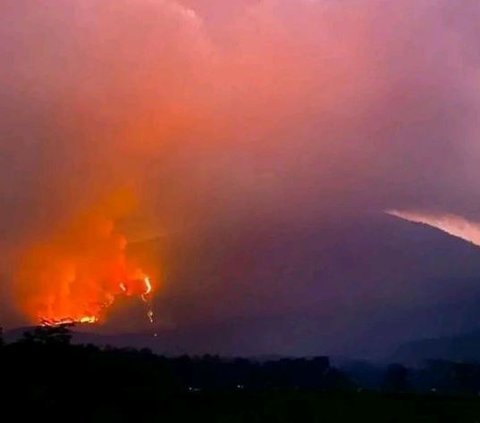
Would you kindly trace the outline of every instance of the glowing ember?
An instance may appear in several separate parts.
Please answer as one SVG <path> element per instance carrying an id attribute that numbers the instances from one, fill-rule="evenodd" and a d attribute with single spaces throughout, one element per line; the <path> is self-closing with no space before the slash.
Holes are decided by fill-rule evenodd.
<path id="1" fill-rule="evenodd" d="M 142 276 L 142 277 L 129 280 L 130 281 L 124 281 L 119 283 L 119 287 L 122 293 L 128 296 L 137 295 L 141 297 L 142 299 L 147 297 L 151 294 L 152 290 L 152 286 L 151 279 L 147 276 Z"/>
<path id="2" fill-rule="evenodd" d="M 118 295 L 122 294 L 126 296 L 139 295 L 143 302 L 147 303 L 150 307 L 149 300 L 149 296 L 153 290 L 151 280 L 147 275 L 143 279 L 130 281 L 126 283 L 122 281 L 119 285 L 121 291 Z M 56 326 L 74 324 L 93 324 L 99 322 L 99 316 L 95 315 L 84 315 L 86 316 L 74 317 L 76 318 L 68 317 L 57 318 L 39 317 L 42 326 Z M 147 316 L 150 322 L 154 324 L 154 313 L 150 308 L 147 312 Z M 106 307 L 113 303 L 115 297 L 112 297 L 111 301 L 104 306 Z M 138 286 L 141 286 L 143 290 L 141 293 Z"/>
<path id="3" fill-rule="evenodd" d="M 144 279 L 145 288 L 145 292 L 141 296 L 143 301 L 147 304 L 148 308 L 147 312 L 147 316 L 150 322 L 150 323 L 154 324 L 154 313 L 151 307 L 149 296 L 152 291 L 152 286 L 150 278 L 147 275 Z"/>
<path id="4" fill-rule="evenodd" d="M 96 322 L 97 320 L 98 319 L 94 316 L 85 316 L 79 319 L 79 323 L 83 323 L 83 324 L 87 323 L 91 324 Z"/>
<path id="5" fill-rule="evenodd" d="M 58 326 L 76 324 L 92 324 L 97 322 L 98 318 L 94 316 L 84 316 L 77 319 L 71 318 L 51 319 L 41 318 L 41 326 Z"/>
<path id="6" fill-rule="evenodd" d="M 144 295 L 147 295 L 151 293 L 152 291 L 152 287 L 150 279 L 147 275 L 144 279 L 145 287 L 145 291 Z"/>

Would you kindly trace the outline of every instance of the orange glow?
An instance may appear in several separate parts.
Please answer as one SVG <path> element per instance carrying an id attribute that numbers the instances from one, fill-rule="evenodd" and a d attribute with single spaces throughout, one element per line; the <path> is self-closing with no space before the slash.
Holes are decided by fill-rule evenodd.
<path id="1" fill-rule="evenodd" d="M 147 315 L 149 319 L 149 320 L 153 325 L 154 321 L 154 314 L 152 310 L 149 310 L 147 313 Z"/>
<path id="2" fill-rule="evenodd" d="M 150 279 L 147 275 L 144 279 L 145 287 L 146 287 L 145 290 L 144 295 L 147 295 L 151 293 L 152 291 L 152 287 Z"/>
<path id="3" fill-rule="evenodd" d="M 131 240 L 117 224 L 128 222 L 131 199 L 127 194 L 92 210 L 90 205 L 120 185 L 133 186 L 141 204 L 138 219 L 152 218 L 159 233 L 176 233 L 192 227 L 198 234 L 222 217 L 271 215 L 282 220 L 311 203 L 312 194 L 319 198 L 329 196 L 331 192 L 350 192 L 345 178 L 330 178 L 330 163 L 350 163 L 350 125 L 336 133 L 343 116 L 357 128 L 356 119 L 378 103 L 377 94 L 385 87 L 377 82 L 385 69 L 376 70 L 377 56 L 371 61 L 370 18 L 359 6 L 350 5 L 347 12 L 312 4 L 307 14 L 289 29 L 284 25 L 284 12 L 261 2 L 242 12 L 225 29 L 225 44 L 210 36 L 207 23 L 176 1 L 130 1 L 117 8 L 117 2 L 109 0 L 90 6 L 66 6 L 73 21 L 51 17 L 52 33 L 65 34 L 65 40 L 53 37 L 45 58 L 42 37 L 32 37 L 32 54 L 19 55 L 19 68 L 32 70 L 32 74 L 21 72 L 12 81 L 12 93 L 18 88 L 18 100 L 13 105 L 31 104 L 30 92 L 36 93 L 32 116 L 46 116 L 45 124 L 24 125 L 21 111 L 19 133 L 27 140 L 37 140 L 31 154 L 20 144 L 26 160 L 39 149 L 38 165 L 17 177 L 33 191 L 20 194 L 28 200 L 24 220 L 33 226 L 19 233 L 13 256 L 17 263 L 14 276 L 15 306 L 33 322 L 85 321 L 102 322 L 106 310 L 121 295 L 141 298 L 147 308 L 159 285 L 126 256 L 126 247 Z M 30 13 L 34 23 L 44 29 L 42 7 L 38 13 Z M 300 187 L 291 193 L 292 201 L 283 201 L 290 187 Z M 310 184 L 310 171 L 318 168 L 320 173 Z M 24 45 L 23 31 L 18 31 L 20 47 Z M 317 138 L 308 131 L 325 134 Z M 356 159 L 353 164 L 370 162 Z M 21 172 L 24 166 L 13 166 Z"/>
<path id="4" fill-rule="evenodd" d="M 81 318 L 80 317 L 79 323 L 83 323 L 81 324 L 87 323 L 91 324 L 96 322 L 97 320 L 98 319 L 94 316 L 86 316 Z"/>
<path id="5" fill-rule="evenodd" d="M 95 316 L 84 316 L 77 319 L 70 318 L 50 319 L 42 318 L 40 323 L 44 326 L 57 326 L 75 324 L 95 324 L 99 319 Z"/>
<path id="6" fill-rule="evenodd" d="M 21 310 L 32 322 L 47 325 L 55 325 L 75 323 L 90 324 L 100 322 L 104 317 L 104 311 L 113 304 L 119 295 L 136 296 L 144 301 L 153 293 L 152 280 L 126 255 L 127 238 L 116 229 L 115 219 L 117 215 L 110 205 L 98 207 L 59 226 L 56 231 L 26 248 L 18 263 L 16 274 L 16 296 Z"/>

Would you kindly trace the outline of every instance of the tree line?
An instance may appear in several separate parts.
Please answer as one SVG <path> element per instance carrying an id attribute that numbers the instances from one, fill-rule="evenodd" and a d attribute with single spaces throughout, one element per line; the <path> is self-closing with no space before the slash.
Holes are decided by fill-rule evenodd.
<path id="1" fill-rule="evenodd" d="M 254 414 L 266 412 L 264 403 L 279 398 L 289 398 L 300 403 L 321 393 L 321 401 L 325 401 L 325 411 L 341 398 L 361 398 L 368 403 L 369 399 L 358 395 L 382 395 L 381 404 L 392 396 L 419 394 L 432 396 L 458 396 L 477 399 L 480 393 L 480 365 L 476 363 L 456 363 L 438 360 L 429 361 L 421 369 L 410 369 L 400 364 L 392 364 L 379 371 L 376 384 L 368 386 L 355 374 L 340 370 L 332 366 L 328 357 L 290 358 L 263 361 L 240 358 L 225 359 L 214 355 L 169 357 L 158 355 L 147 349 L 119 348 L 72 344 L 71 326 L 66 325 L 54 327 L 38 327 L 25 332 L 23 336 L 14 342 L 5 343 L 0 330 L 0 382 L 3 388 L 2 403 L 11 408 L 19 419 L 47 414 L 50 420 L 75 421 L 146 421 L 153 415 L 164 416 L 183 416 L 194 418 L 196 413 L 207 415 L 212 411 L 232 413 L 235 407 L 257 410 Z M 244 421 L 256 421 L 250 416 Z"/>

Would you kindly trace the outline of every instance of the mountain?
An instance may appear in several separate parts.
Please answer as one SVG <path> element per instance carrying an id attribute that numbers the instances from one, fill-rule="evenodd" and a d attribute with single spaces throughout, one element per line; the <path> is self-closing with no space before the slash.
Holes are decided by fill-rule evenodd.
<path id="1" fill-rule="evenodd" d="M 356 217 L 336 216 L 322 219 L 318 224 L 274 224 L 267 221 L 262 224 L 248 225 L 243 222 L 220 222 L 214 227 L 198 232 L 184 231 L 130 246 L 130 252 L 148 270 L 156 271 L 157 287 L 153 307 L 156 318 L 155 327 L 151 326 L 145 316 L 145 305 L 140 301 L 119 301 L 110 309 L 106 326 L 93 329 L 100 332 L 101 343 L 123 346 L 147 346 L 158 352 L 257 356 L 275 354 L 287 356 L 322 355 L 383 359 L 400 345 L 416 339 L 442 337 L 474 330 L 480 318 L 480 248 L 422 224 L 414 224 L 381 214 Z"/>
<path id="2" fill-rule="evenodd" d="M 392 357 L 392 361 L 396 361 L 404 363 L 419 364 L 426 360 L 434 359 L 470 362 L 480 362 L 480 330 L 476 330 L 465 334 L 447 337 L 441 337 L 426 339 L 422 339 L 410 342 L 403 345 L 398 348 Z"/>
<path id="3" fill-rule="evenodd" d="M 336 216 L 324 219 L 316 226 L 301 223 L 284 225 L 267 222 L 249 226 L 244 223 L 222 223 L 201 233 L 190 233 L 134 246 L 136 253 L 156 248 L 164 277 L 160 293 L 156 299 L 155 310 L 158 321 L 165 323 L 172 337 L 190 334 L 185 344 L 196 351 L 214 347 L 219 349 L 295 355 L 328 354 L 382 358 L 399 344 L 424 337 L 442 336 L 473 330 L 480 296 L 480 248 L 422 224 L 413 224 L 380 213 L 357 217 Z M 132 318 L 119 313 L 110 320 L 113 330 L 128 324 Z"/>

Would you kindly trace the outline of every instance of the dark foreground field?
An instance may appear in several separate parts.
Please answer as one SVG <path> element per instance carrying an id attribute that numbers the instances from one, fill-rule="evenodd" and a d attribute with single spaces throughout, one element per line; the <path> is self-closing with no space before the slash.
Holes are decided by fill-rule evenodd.
<path id="1" fill-rule="evenodd" d="M 410 378 L 407 369 L 399 365 L 389 367 L 381 384 L 375 389 L 366 390 L 360 383 L 348 374 L 332 367 L 327 357 L 257 361 L 241 359 L 223 359 L 214 356 L 169 358 L 156 355 L 147 350 L 101 348 L 91 345 L 71 345 L 68 328 L 39 328 L 11 344 L 0 343 L 1 422 L 19 421 L 54 422 L 257 422 L 380 422 L 422 422 L 469 423 L 480 422 L 479 372 L 478 365 L 461 363 L 434 363 L 425 371 L 419 371 Z"/>
<path id="2" fill-rule="evenodd" d="M 404 394 L 400 395 L 373 393 L 326 393 L 311 391 L 225 392 L 201 392 L 170 395 L 151 393 L 143 399 L 131 391 L 130 396 L 119 395 L 117 398 L 91 397 L 87 389 L 84 396 L 67 401 L 54 398 L 34 398 L 30 395 L 16 399 L 14 415 L 17 422 L 28 418 L 32 421 L 95 422 L 222 422 L 228 423 L 239 422 L 251 423 L 260 422 L 330 422 L 335 423 L 345 422 L 412 423 L 417 422 L 426 423 L 443 422 L 447 423 L 480 422 L 480 401 L 475 398 L 461 398 L 437 396 Z M 4 404 L 4 410 L 13 404 Z M 134 392 L 137 387 L 130 387 Z"/>
<path id="3" fill-rule="evenodd" d="M 135 409 L 130 410 L 125 413 L 120 409 L 111 408 L 97 411 L 92 421 L 116 421 L 120 422 L 133 421 L 138 418 L 148 421 L 187 422 L 243 422 L 247 423 L 262 422 L 374 422 L 382 423 L 397 422 L 450 422 L 480 422 L 480 401 L 473 399 L 467 399 L 406 395 L 395 396 L 382 394 L 358 393 L 280 392 L 247 393 L 202 393 L 180 396 L 164 402 L 153 403 L 138 415 Z"/>
<path id="4" fill-rule="evenodd" d="M 392 395 L 365 393 L 329 393 L 307 392 L 270 392 L 255 394 L 222 394 L 200 395 L 196 398 L 187 399 L 185 403 L 190 404 L 191 410 L 183 415 L 179 413 L 186 421 L 195 421 L 197 416 L 204 421 L 233 422 L 394 422 L 473 422 L 480 421 L 480 402 L 475 399 L 462 399 L 407 395 Z"/>

